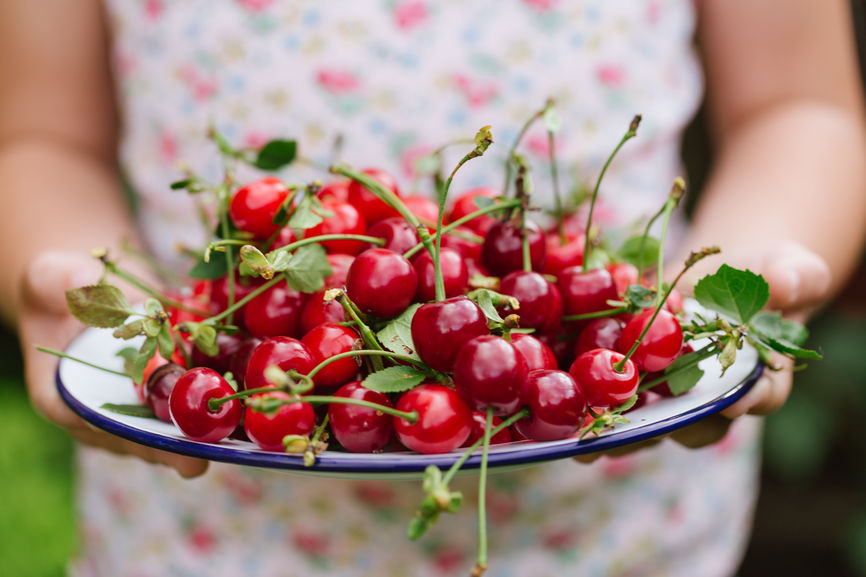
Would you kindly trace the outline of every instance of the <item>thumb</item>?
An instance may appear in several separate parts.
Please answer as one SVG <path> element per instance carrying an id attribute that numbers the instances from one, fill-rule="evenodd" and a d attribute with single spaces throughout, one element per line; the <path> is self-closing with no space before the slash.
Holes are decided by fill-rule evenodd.
<path id="1" fill-rule="evenodd" d="M 51 314 L 62 315 L 68 313 L 65 291 L 69 289 L 94 284 L 100 279 L 103 267 L 100 263 L 88 255 L 82 253 L 59 251 L 49 251 L 39 254 L 29 265 L 24 273 L 22 297 L 25 306 Z"/>
<path id="2" fill-rule="evenodd" d="M 831 276 L 829 267 L 822 257 L 801 245 L 794 243 L 787 243 L 773 249 L 764 256 L 761 272 L 770 286 L 769 308 L 790 312 L 794 312 L 813 307 L 826 297 L 830 286 Z"/>

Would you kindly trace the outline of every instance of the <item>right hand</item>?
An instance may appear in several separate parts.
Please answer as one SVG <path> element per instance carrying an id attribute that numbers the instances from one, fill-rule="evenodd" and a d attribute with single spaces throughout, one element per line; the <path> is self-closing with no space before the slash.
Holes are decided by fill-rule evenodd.
<path id="1" fill-rule="evenodd" d="M 70 410 L 61 399 L 55 385 L 56 358 L 35 349 L 37 345 L 63 350 L 82 329 L 81 325 L 68 311 L 65 298 L 65 290 L 96 283 L 102 272 L 102 267 L 95 259 L 79 253 L 57 252 L 44 252 L 37 256 L 26 270 L 21 287 L 22 307 L 19 317 L 19 336 L 23 352 L 25 375 L 30 399 L 35 409 L 51 421 L 64 428 L 79 442 L 123 455 L 132 455 L 151 463 L 166 465 L 174 469 L 185 478 L 197 477 L 207 471 L 208 461 L 149 448 L 94 428 Z"/>

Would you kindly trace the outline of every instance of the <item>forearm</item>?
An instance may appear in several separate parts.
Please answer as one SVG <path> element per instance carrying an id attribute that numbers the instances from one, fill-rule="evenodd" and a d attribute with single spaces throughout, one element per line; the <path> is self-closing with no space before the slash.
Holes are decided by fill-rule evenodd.
<path id="1" fill-rule="evenodd" d="M 0 149 L 0 180 L 3 184 L 3 191 L 0 195 L 0 245 L 5 248 L 5 274 L 0 275 L 0 310 L 4 322 L 14 327 L 21 307 L 20 287 L 26 267 L 37 254 L 47 250 L 75 251 L 84 253 L 101 246 L 117 247 L 123 239 L 133 239 L 133 225 L 119 188 L 120 184 L 114 166 L 87 151 L 51 138 L 21 138 L 7 141 Z"/>
<path id="2" fill-rule="evenodd" d="M 690 248 L 717 244 L 722 247 L 724 261 L 755 267 L 760 250 L 787 242 L 799 243 L 824 258 L 831 271 L 831 294 L 842 286 L 858 262 L 866 231 L 866 144 L 860 115 L 848 109 L 812 100 L 792 100 L 788 103 L 766 108 L 744 119 L 728 132 L 717 155 L 717 162 L 696 209 L 691 234 L 686 246 Z"/>

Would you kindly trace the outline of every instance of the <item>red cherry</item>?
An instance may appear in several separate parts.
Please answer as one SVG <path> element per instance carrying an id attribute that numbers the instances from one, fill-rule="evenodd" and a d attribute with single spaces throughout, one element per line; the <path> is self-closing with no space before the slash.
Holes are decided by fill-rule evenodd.
<path id="1" fill-rule="evenodd" d="M 661 397 L 667 397 L 669 398 L 675 396 L 671 390 L 668 381 L 662 381 L 651 387 L 651 389 L 644 392 L 653 392 L 657 394 Z M 660 371 L 646 374 L 642 382 L 647 383 L 664 376 L 664 371 Z M 682 348 L 678 356 L 682 356 L 689 353 L 693 352 L 694 350 L 690 343 L 685 343 Z"/>
<path id="2" fill-rule="evenodd" d="M 484 411 L 490 406 L 498 416 L 514 414 L 521 403 L 522 390 L 528 371 L 524 357 L 510 342 L 501 337 L 492 335 L 486 335 L 473 338 L 461 347 L 454 366 L 454 381 L 456 390 L 468 401 L 473 409 Z"/>
<path id="3" fill-rule="evenodd" d="M 284 283 L 279 283 L 254 298 L 245 305 L 244 319 L 246 328 L 251 335 L 259 337 L 265 337 L 281 335 L 286 336 L 298 336 L 300 332 L 300 323 L 302 311 L 307 298 L 306 294 L 291 289 Z"/>
<path id="4" fill-rule="evenodd" d="M 297 402 L 281 405 L 276 411 L 267 413 L 259 412 L 247 407 L 244 414 L 244 430 L 249 438 L 265 451 L 284 452 L 284 447 L 282 441 L 286 435 L 308 435 L 316 428 L 315 411 L 309 403 Z M 281 400 L 293 398 L 288 393 L 281 391 L 254 394 L 253 398 L 264 398 Z"/>
<path id="5" fill-rule="evenodd" d="M 277 366 L 284 371 L 295 370 L 302 374 L 308 374 L 317 364 L 313 355 L 307 346 L 295 338 L 284 336 L 276 336 L 264 340 L 253 350 L 248 361 L 245 379 L 245 388 L 250 389 L 273 386 L 265 378 L 265 372 L 269 366 Z"/>
<path id="6" fill-rule="evenodd" d="M 340 180 L 338 181 L 332 181 L 323 185 L 316 194 L 317 198 L 322 201 L 329 200 L 334 200 L 344 202 L 348 202 L 348 190 L 350 181 L 346 180 Z"/>
<path id="7" fill-rule="evenodd" d="M 229 215 L 238 229 L 253 234 L 257 239 L 264 240 L 277 232 L 278 225 L 273 224 L 273 220 L 282 204 L 289 195 L 289 190 L 281 180 L 275 177 L 265 177 L 240 188 L 233 196 L 229 205 Z"/>
<path id="8" fill-rule="evenodd" d="M 575 347 L 575 355 L 579 355 L 590 350 L 598 348 L 617 349 L 623 329 L 624 324 L 621 320 L 611 317 L 602 317 L 588 322 L 581 332 Z"/>
<path id="9" fill-rule="evenodd" d="M 345 286 L 349 268 L 354 260 L 355 256 L 341 253 L 332 253 L 327 255 L 328 262 L 332 270 L 332 274 L 324 280 L 324 284 L 325 288 L 340 288 Z"/>
<path id="10" fill-rule="evenodd" d="M 401 217 L 391 217 L 379 221 L 370 227 L 367 231 L 368 236 L 381 238 L 386 242 L 381 248 L 402 254 L 418 244 L 419 240 L 418 235 L 414 227 Z M 373 248 L 373 245 L 367 245 L 367 248 Z"/>
<path id="11" fill-rule="evenodd" d="M 631 358 L 639 369 L 646 372 L 656 372 L 661 371 L 668 367 L 680 353 L 683 346 L 683 333 L 680 323 L 672 313 L 662 309 L 653 321 Z M 649 323 L 654 311 L 650 309 L 646 309 L 638 314 L 628 322 L 622 332 L 619 343 L 618 350 L 625 355 L 637 340 L 640 334 Z"/>
<path id="12" fill-rule="evenodd" d="M 211 302 L 216 312 L 224 311 L 228 307 L 229 299 L 229 285 L 227 275 L 212 281 Z M 265 281 L 259 278 L 245 277 L 235 273 L 234 292 L 234 302 L 237 302 L 246 297 Z M 245 307 L 243 307 L 233 313 L 233 323 L 243 328 L 245 319 Z"/>
<path id="13" fill-rule="evenodd" d="M 482 248 L 481 263 L 497 276 L 504 276 L 511 272 L 523 269 L 522 233 L 520 227 L 511 221 L 495 222 L 487 232 Z M 541 270 L 545 259 L 545 236 L 537 224 L 527 220 L 525 227 L 528 240 L 531 266 L 532 270 Z"/>
<path id="14" fill-rule="evenodd" d="M 336 200 L 323 200 L 322 205 L 323 210 L 332 213 L 318 224 L 305 231 L 304 238 L 310 238 L 332 234 L 364 234 L 367 229 L 367 225 L 358 209 L 349 203 Z M 362 251 L 366 243 L 355 240 L 328 240 L 320 243 L 329 253 L 341 253 L 354 255 Z"/>
<path id="15" fill-rule="evenodd" d="M 570 267 L 563 270 L 558 278 L 557 286 L 563 299 L 563 307 L 566 315 L 575 315 L 584 314 L 606 310 L 611 308 L 606 301 L 619 299 L 614 280 L 606 269 L 592 269 L 585 272 L 579 267 Z"/>
<path id="16" fill-rule="evenodd" d="M 511 336 L 513 346 L 523 355 L 527 365 L 528 370 L 547 369 L 553 370 L 558 368 L 557 360 L 551 348 L 537 338 L 529 334 L 517 333 L 513 333 Z"/>
<path id="17" fill-rule="evenodd" d="M 533 440 L 548 441 L 563 439 L 571 436 L 582 426 L 587 410 L 587 404 L 582 390 L 569 373 L 557 370 L 536 370 L 529 373 L 523 390 L 524 402 L 530 409 L 530 416 L 515 422 L 515 427 L 525 436 Z"/>
<path id="18" fill-rule="evenodd" d="M 399 440 L 406 447 L 417 452 L 428 454 L 447 453 L 461 446 L 469 436 L 472 425 L 471 410 L 453 389 L 437 384 L 422 384 L 404 393 L 397 402 L 396 408 L 400 411 L 408 412 L 417 411 L 418 419 L 414 424 L 400 417 L 394 419 L 395 430 Z"/>
<path id="19" fill-rule="evenodd" d="M 336 300 L 324 300 L 324 290 L 312 294 L 307 300 L 301 314 L 301 329 L 304 334 L 308 333 L 316 327 L 327 322 L 343 322 L 345 319 L 345 311 L 342 305 Z"/>
<path id="20" fill-rule="evenodd" d="M 438 221 L 439 208 L 436 202 L 427 196 L 409 195 L 402 200 L 409 211 L 424 224 L 430 226 L 434 226 Z"/>
<path id="21" fill-rule="evenodd" d="M 231 370 L 232 359 L 242 346 L 246 339 L 242 334 L 238 333 L 232 334 L 221 333 L 217 333 L 216 342 L 218 350 L 216 355 L 210 356 L 205 354 L 197 347 L 193 347 L 191 353 L 192 366 L 201 366 L 210 368 L 221 374 L 223 374 Z"/>
<path id="22" fill-rule="evenodd" d="M 472 419 L 472 426 L 470 434 L 467 440 L 462 446 L 467 447 L 473 444 L 477 441 L 483 438 L 486 425 L 486 412 L 473 410 L 471 413 Z M 497 444 L 508 443 L 512 441 L 512 436 L 509 428 L 505 428 L 500 431 L 490 439 L 490 444 Z M 491 420 L 491 430 L 499 425 L 502 421 L 499 417 L 493 416 Z"/>
<path id="23" fill-rule="evenodd" d="M 555 232 L 551 232 L 546 237 L 546 253 L 543 272 L 558 277 L 563 269 L 570 267 L 582 265 L 585 240 L 583 235 L 567 237 L 565 244 Z"/>
<path id="24" fill-rule="evenodd" d="M 621 262 L 608 265 L 607 269 L 610 273 L 614 281 L 618 294 L 623 295 L 629 286 L 634 285 L 639 283 L 637 267 L 627 262 Z"/>
<path id="25" fill-rule="evenodd" d="M 350 181 L 348 188 L 348 201 L 358 209 L 368 226 L 385 218 L 400 215 L 396 210 L 377 197 L 365 187 L 356 181 Z M 396 180 L 387 172 L 372 167 L 361 171 L 379 182 L 386 188 L 392 191 L 395 195 L 400 196 L 399 190 Z"/>
<path id="26" fill-rule="evenodd" d="M 470 240 L 476 233 L 463 227 L 458 227 L 442 236 L 441 245 L 443 247 L 455 250 L 461 254 L 467 260 L 471 260 L 480 263 L 481 258 L 482 244 L 479 242 L 474 242 Z"/>
<path id="27" fill-rule="evenodd" d="M 311 351 L 317 364 L 335 355 L 352 351 L 360 337 L 353 329 L 331 322 L 327 322 L 316 327 L 304 335 L 301 340 Z M 337 387 L 352 380 L 358 371 L 359 364 L 356 358 L 349 357 L 332 362 L 326 366 L 312 377 L 317 388 Z"/>
<path id="28" fill-rule="evenodd" d="M 459 351 L 463 344 L 475 337 L 489 333 L 486 317 L 476 303 L 464 296 L 458 296 L 443 301 L 424 304 L 414 313 L 411 325 L 411 333 L 416 352 L 425 363 L 436 370 L 448 372 L 452 371 Z"/>
<path id="29" fill-rule="evenodd" d="M 173 363 L 168 363 L 161 366 L 151 373 L 149 377 L 145 382 L 145 398 L 148 405 L 158 419 L 165 422 L 171 422 L 170 412 L 168 403 L 172 391 L 177 381 L 187 370 L 183 366 Z"/>
<path id="30" fill-rule="evenodd" d="M 614 366 L 623 359 L 624 355 L 610 349 L 594 349 L 578 356 L 570 368 L 569 372 L 583 390 L 588 405 L 595 407 L 614 407 L 623 403 L 632 397 L 637 390 L 639 382 L 639 376 L 637 368 L 630 359 L 626 361 L 621 372 L 616 371 Z"/>
<path id="31" fill-rule="evenodd" d="M 517 298 L 519 302 L 519 309 L 515 311 L 520 317 L 519 325 L 523 328 L 534 328 L 544 331 L 555 330 L 561 322 L 563 304 L 558 288 L 540 274 L 536 272 L 519 270 L 507 274 L 501 281 L 499 292 Z"/>
<path id="32" fill-rule="evenodd" d="M 231 434 L 240 422 L 242 414 L 242 407 L 239 400 L 235 399 L 222 403 L 217 410 L 210 410 L 207 402 L 211 399 L 218 399 L 232 395 L 235 391 L 224 378 L 211 369 L 201 367 L 188 370 L 176 382 L 169 398 L 169 410 L 172 422 L 191 440 L 207 443 L 218 442 Z"/>
<path id="33" fill-rule="evenodd" d="M 457 296 L 467 292 L 469 279 L 465 261 L 457 251 L 442 247 L 439 262 L 443 278 L 446 298 Z M 424 250 L 415 256 L 413 263 L 418 279 L 418 284 L 414 300 L 425 302 L 435 300 L 435 268 L 432 256 L 428 251 Z"/>
<path id="34" fill-rule="evenodd" d="M 394 423 L 392 416 L 375 409 L 353 405 L 331 403 L 328 410 L 331 430 L 339 443 L 348 451 L 359 453 L 370 453 L 382 451 L 390 442 Z M 391 407 L 392 403 L 386 395 L 363 387 L 360 381 L 353 381 L 342 386 L 334 393 L 335 397 L 356 399 Z"/>
<path id="35" fill-rule="evenodd" d="M 269 250 L 275 250 L 290 244 L 298 240 L 293 230 L 287 226 L 284 226 L 279 232 L 275 238 Z"/>
<path id="36" fill-rule="evenodd" d="M 478 187 L 467 191 L 458 196 L 451 208 L 449 215 L 449 221 L 454 221 L 479 210 L 479 208 L 475 203 L 475 198 L 484 198 L 493 199 L 502 195 L 501 191 L 492 188 L 482 187 Z M 475 218 L 467 222 L 465 226 L 483 237 L 496 221 L 491 215 L 487 214 Z"/>
<path id="37" fill-rule="evenodd" d="M 383 318 L 390 318 L 402 312 L 411 303 L 417 289 L 417 276 L 411 263 L 401 255 L 384 249 L 377 248 L 366 250 L 357 256 L 349 269 L 346 281 L 346 293 L 363 313 Z"/>

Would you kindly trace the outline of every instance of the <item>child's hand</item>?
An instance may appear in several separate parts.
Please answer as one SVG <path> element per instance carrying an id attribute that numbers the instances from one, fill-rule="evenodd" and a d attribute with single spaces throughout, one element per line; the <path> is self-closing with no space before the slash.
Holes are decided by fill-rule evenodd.
<path id="1" fill-rule="evenodd" d="M 125 440 L 92 427 L 72 412 L 60 398 L 55 385 L 56 359 L 33 348 L 36 344 L 62 350 L 81 330 L 81 325 L 68 312 L 65 299 L 65 290 L 94 283 L 99 279 L 102 267 L 94 260 L 78 253 L 46 252 L 34 259 L 25 274 L 22 289 L 22 309 L 19 319 L 19 331 L 25 366 L 25 376 L 31 401 L 36 409 L 50 420 L 66 429 L 78 441 L 116 453 L 133 455 L 146 461 L 170 466 L 184 477 L 195 477 L 204 473 L 208 465 L 207 461 L 156 450 Z"/>

